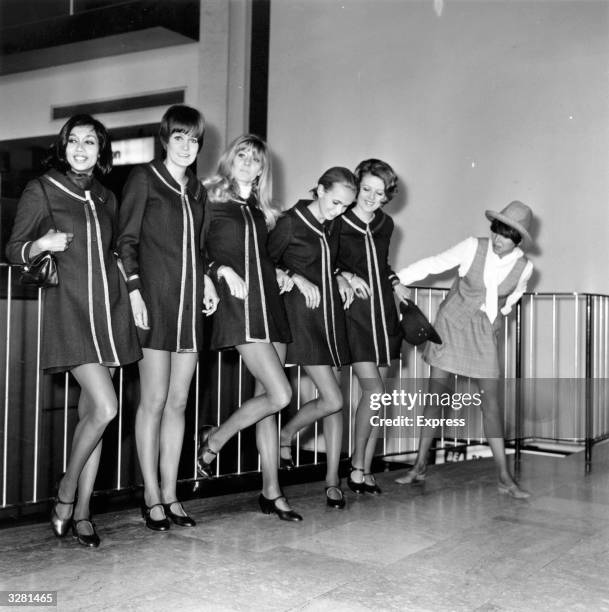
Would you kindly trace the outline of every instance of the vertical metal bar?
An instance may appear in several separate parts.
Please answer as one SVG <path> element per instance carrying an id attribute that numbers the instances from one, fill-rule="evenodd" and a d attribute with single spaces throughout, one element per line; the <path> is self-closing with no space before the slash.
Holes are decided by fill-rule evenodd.
<path id="1" fill-rule="evenodd" d="M 353 368 L 351 365 L 349 368 L 349 403 L 348 426 L 348 452 L 350 457 L 352 456 L 353 450 L 352 432 L 353 422 Z"/>
<path id="2" fill-rule="evenodd" d="M 3 449 L 2 507 L 7 505 L 7 481 L 8 441 L 8 421 L 10 370 L 10 344 L 11 336 L 10 332 L 11 328 L 12 286 L 12 267 L 9 266 L 7 272 L 7 308 L 6 323 L 5 370 L 5 386 L 4 409 Z"/>
<path id="3" fill-rule="evenodd" d="M 520 299 L 516 305 L 515 355 L 515 376 L 516 382 L 515 405 L 515 455 L 514 459 L 515 465 L 515 470 L 519 470 L 521 458 L 522 432 L 522 399 L 521 397 L 522 389 L 522 302 Z"/>
<path id="4" fill-rule="evenodd" d="M 63 447 L 62 468 L 62 472 L 65 472 L 67 468 L 68 452 L 68 411 L 69 389 L 69 372 L 66 371 L 64 378 L 64 399 L 63 422 Z"/>
<path id="5" fill-rule="evenodd" d="M 199 426 L 200 391 L 200 363 L 198 359 L 197 362 L 195 372 L 195 409 L 194 432 L 194 441 L 193 464 L 193 479 L 197 479 L 197 445 Z"/>
<path id="6" fill-rule="evenodd" d="M 314 459 L 313 463 L 316 464 L 318 463 L 318 421 L 316 420 L 314 424 Z M 315 386 L 314 399 L 318 399 L 319 394 L 319 390 Z M 327 448 L 326 451 L 327 454 Z"/>
<path id="7" fill-rule="evenodd" d="M 585 331 L 586 343 L 585 347 L 586 351 L 585 362 L 585 471 L 590 473 L 591 467 L 593 438 L 592 425 L 592 400 L 591 395 L 592 391 L 591 387 L 592 383 L 592 341 L 593 303 L 591 294 L 586 294 L 586 310 Z"/>
<path id="8" fill-rule="evenodd" d="M 238 378 L 238 404 L 237 409 L 241 408 L 242 402 L 242 393 L 243 371 L 243 361 L 241 355 L 239 355 Z M 238 431 L 237 436 L 237 474 L 241 474 L 241 431 Z"/>
<path id="9" fill-rule="evenodd" d="M 217 406 L 216 425 L 219 426 L 221 417 L 221 383 L 222 379 L 221 375 L 222 365 L 222 353 L 218 351 L 217 359 L 218 363 L 217 370 L 218 368 L 217 381 Z M 219 452 L 216 457 L 216 476 L 219 476 L 220 472 L 220 458 L 221 452 Z"/>
<path id="10" fill-rule="evenodd" d="M 300 409 L 301 405 L 301 366 L 297 366 L 297 413 Z M 300 466 L 300 432 L 297 432 L 296 437 L 296 467 Z"/>
<path id="11" fill-rule="evenodd" d="M 558 420 L 559 414 L 559 403 L 556 399 L 555 394 L 558 372 L 557 332 L 557 306 L 556 295 L 552 295 L 552 355 L 553 403 L 553 420 L 552 424 L 553 434 L 553 438 L 556 439 L 557 435 Z"/>
<path id="12" fill-rule="evenodd" d="M 122 443 L 123 421 L 123 386 L 124 382 L 123 373 L 123 368 L 119 367 L 119 380 L 118 403 L 118 422 L 117 445 L 117 476 L 116 489 L 120 491 L 122 484 L 121 474 L 122 470 Z"/>
<path id="13" fill-rule="evenodd" d="M 40 406 L 40 372 L 41 350 L 41 331 L 42 309 L 42 289 L 38 288 L 37 332 L 36 382 L 35 395 L 34 453 L 33 478 L 33 488 L 32 501 L 37 502 L 38 473 L 38 456 L 39 434 Z"/>

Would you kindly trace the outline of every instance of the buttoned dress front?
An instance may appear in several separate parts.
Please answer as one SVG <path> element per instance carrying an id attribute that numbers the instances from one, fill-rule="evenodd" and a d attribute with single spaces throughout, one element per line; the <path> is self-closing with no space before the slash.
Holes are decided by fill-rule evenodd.
<path id="1" fill-rule="evenodd" d="M 55 252 L 59 278 L 58 286 L 46 288 L 43 292 L 44 304 L 43 308 L 41 366 L 46 373 L 61 372 L 83 364 L 96 363 L 110 367 L 127 364 L 142 358 L 131 313 L 126 285 L 121 277 L 114 252 L 117 206 L 116 197 L 95 179 L 84 178 L 51 170 L 41 177 L 28 183 L 19 202 L 14 225 L 7 247 L 7 257 L 13 263 L 29 263 L 31 244 L 55 225 L 57 231 L 74 233 L 73 240 L 65 251 Z M 46 204 L 47 198 L 54 220 L 49 217 Z"/>
<path id="2" fill-rule="evenodd" d="M 268 232 L 265 218 L 253 194 L 247 201 L 236 198 L 223 202 L 208 201 L 204 233 L 209 271 L 215 281 L 220 300 L 212 322 L 211 348 L 217 350 L 228 349 L 242 344 L 258 342 L 290 342 L 291 336 L 284 306 L 279 293 L 275 267 L 267 251 Z M 248 293 L 244 300 L 232 296 L 225 280 L 216 278 L 219 266 L 229 266 L 246 282 Z"/>
<path id="3" fill-rule="evenodd" d="M 393 284 L 400 281 L 388 262 L 389 245 L 394 226 L 392 219 L 380 210 L 376 210 L 369 224 L 363 221 L 350 209 L 335 221 L 339 233 L 338 268 L 355 274 L 366 282 L 370 289 L 370 295 L 366 297 L 355 296 L 352 304 L 345 312 L 348 340 L 353 362 L 372 362 L 379 366 L 389 366 L 392 360 L 399 357 L 402 337 L 393 291 Z"/>
<path id="4" fill-rule="evenodd" d="M 162 161 L 156 160 L 148 164 L 134 168 L 125 184 L 119 217 L 118 253 L 123 266 L 129 292 L 139 288 L 147 310 L 149 330 L 137 329 L 142 347 L 173 352 L 198 352 L 202 346 L 203 332 L 203 315 L 204 263 L 201 245 L 206 193 L 193 171 L 187 170 L 187 185 L 181 185 L 173 178 Z"/>
<path id="5" fill-rule="evenodd" d="M 283 296 L 293 340 L 288 346 L 286 364 L 291 365 L 327 365 L 339 367 L 350 363 L 350 357 L 343 305 L 334 273 L 338 248 L 338 233 L 332 223 L 320 224 L 308 207 L 312 200 L 301 200 L 281 217 L 269 237 L 268 247 L 270 255 L 277 265 L 292 274 L 299 274 L 317 286 L 321 295 L 320 305 L 315 309 L 308 308 L 304 297 L 296 286 Z"/>

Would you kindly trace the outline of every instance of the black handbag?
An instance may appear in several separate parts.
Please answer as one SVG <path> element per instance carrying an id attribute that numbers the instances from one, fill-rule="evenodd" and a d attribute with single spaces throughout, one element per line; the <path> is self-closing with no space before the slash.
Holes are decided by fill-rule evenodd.
<path id="1" fill-rule="evenodd" d="M 21 284 L 43 288 L 55 286 L 59 285 L 59 279 L 56 259 L 53 253 L 46 251 L 37 255 L 30 261 L 21 267 L 21 276 L 20 280 Z M 45 197 L 45 203 L 54 229 L 57 231 L 48 197 L 43 181 L 39 180 Z"/>

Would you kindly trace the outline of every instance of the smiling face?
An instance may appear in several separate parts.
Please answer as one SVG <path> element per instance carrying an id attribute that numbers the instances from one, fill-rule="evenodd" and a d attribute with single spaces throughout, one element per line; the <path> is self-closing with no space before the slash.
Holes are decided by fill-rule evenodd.
<path id="1" fill-rule="evenodd" d="M 255 180 L 261 175 L 263 161 L 261 157 L 253 147 L 249 146 L 245 146 L 238 149 L 236 152 L 231 165 L 231 177 L 241 186 L 246 187 L 250 187 Z"/>
<path id="2" fill-rule="evenodd" d="M 317 188 L 319 213 L 321 217 L 320 222 L 330 221 L 343 213 L 352 203 L 355 196 L 355 192 L 353 188 L 339 183 L 333 183 L 327 190 L 320 184 Z"/>
<path id="3" fill-rule="evenodd" d="M 513 251 L 516 246 L 514 242 L 509 238 L 497 233 L 491 232 L 491 236 L 492 246 L 493 252 L 500 257 L 504 257 Z"/>
<path id="4" fill-rule="evenodd" d="M 97 163 L 99 155 L 100 149 L 98 137 L 93 126 L 85 125 L 74 127 L 70 132 L 67 141 L 65 153 L 66 160 L 72 170 L 77 173 L 91 174 Z"/>
<path id="5" fill-rule="evenodd" d="M 360 181 L 359 191 L 354 209 L 366 216 L 373 213 L 384 204 L 386 200 L 385 185 L 382 179 L 371 174 L 365 174 Z"/>
<path id="6" fill-rule="evenodd" d="M 189 167 L 196 159 L 199 148 L 198 138 L 191 133 L 180 132 L 176 131 L 171 134 L 166 145 L 166 163 L 168 167 L 172 166 L 183 169 Z"/>

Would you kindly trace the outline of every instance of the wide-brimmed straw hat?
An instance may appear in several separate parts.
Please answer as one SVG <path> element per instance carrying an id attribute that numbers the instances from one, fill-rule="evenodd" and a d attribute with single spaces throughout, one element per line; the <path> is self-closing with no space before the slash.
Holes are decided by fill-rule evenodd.
<path id="1" fill-rule="evenodd" d="M 402 316 L 400 323 L 405 340 L 409 343 L 416 346 L 421 344 L 429 340 L 430 341 L 442 345 L 442 341 L 437 332 L 416 304 L 409 299 L 404 302 L 400 302 L 400 309 Z"/>
<path id="2" fill-rule="evenodd" d="M 530 207 L 519 201 L 511 201 L 500 213 L 486 209 L 485 215 L 491 222 L 495 219 L 518 231 L 522 237 L 531 242 L 533 241 L 529 232 L 531 226 L 533 214 Z"/>

